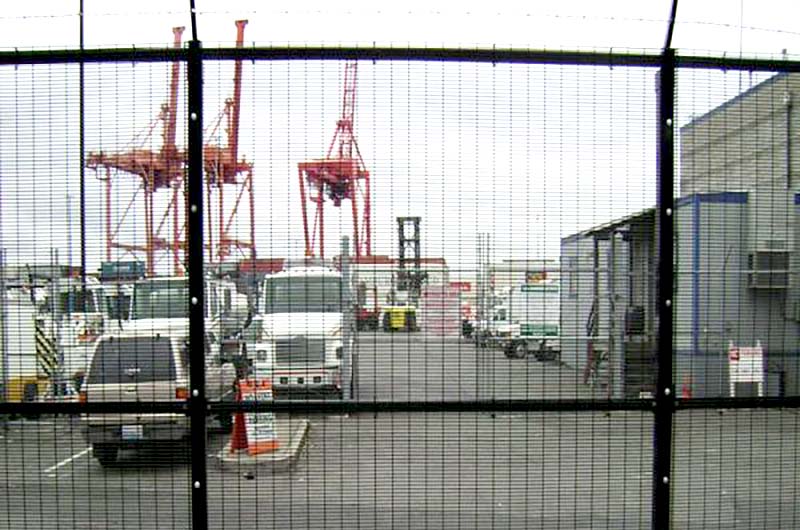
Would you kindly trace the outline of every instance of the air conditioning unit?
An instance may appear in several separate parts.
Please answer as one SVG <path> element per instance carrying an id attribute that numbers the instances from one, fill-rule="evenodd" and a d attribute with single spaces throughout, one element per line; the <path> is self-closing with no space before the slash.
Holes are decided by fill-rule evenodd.
<path id="1" fill-rule="evenodd" d="M 789 278 L 790 252 L 786 251 L 756 251 L 748 255 L 749 283 L 749 287 L 756 289 L 787 289 L 789 286 Z"/>

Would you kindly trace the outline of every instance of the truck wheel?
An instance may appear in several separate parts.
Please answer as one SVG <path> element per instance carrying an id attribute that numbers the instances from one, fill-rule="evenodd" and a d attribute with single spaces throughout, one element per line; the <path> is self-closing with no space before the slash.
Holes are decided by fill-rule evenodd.
<path id="1" fill-rule="evenodd" d="M 115 444 L 107 443 L 97 443 L 92 445 L 92 452 L 94 456 L 103 467 L 107 467 L 112 465 L 116 462 L 118 450 L 118 448 Z"/>
<path id="2" fill-rule="evenodd" d="M 512 347 L 513 358 L 523 359 L 527 356 L 527 344 L 524 342 L 519 342 Z"/>

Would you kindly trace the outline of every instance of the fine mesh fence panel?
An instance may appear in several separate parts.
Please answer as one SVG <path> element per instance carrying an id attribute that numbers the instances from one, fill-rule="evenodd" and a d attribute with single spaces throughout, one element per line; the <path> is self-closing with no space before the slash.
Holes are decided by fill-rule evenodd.
<path id="1" fill-rule="evenodd" d="M 225 103 L 241 78 L 238 148 L 225 173 L 223 149 L 233 144 L 230 125 L 214 129 L 214 111 L 207 110 L 206 155 L 206 176 L 212 183 L 206 215 L 207 267 L 235 278 L 241 291 L 248 293 L 253 314 L 243 334 L 246 359 L 239 397 L 245 403 L 294 400 L 295 408 L 235 414 L 232 435 L 209 436 L 210 472 L 209 515 L 212 528 L 301 526 L 382 527 L 647 527 L 650 523 L 652 417 L 637 412 L 591 413 L 434 412 L 419 403 L 443 403 L 452 409 L 478 402 L 640 399 L 652 396 L 655 370 L 654 324 L 655 76 L 653 69 L 401 61 L 206 61 L 204 66 L 205 109 L 221 109 L 221 124 L 236 124 L 236 103 Z M 315 409 L 341 400 L 385 409 L 380 412 Z"/>
<path id="2" fill-rule="evenodd" d="M 673 520 L 675 528 L 793 528 L 799 524 L 797 471 L 798 467 L 798 415 L 796 409 L 703 410 L 681 411 L 675 415 L 675 454 L 673 462 Z"/>
<path id="3" fill-rule="evenodd" d="M 349 528 L 644 528 L 650 526 L 652 421 L 650 413 L 462 413 L 397 413 L 350 416 L 309 414 L 312 427 L 304 451 L 289 471 L 243 465 L 210 470 L 209 521 L 212 528 L 344 527 Z M 285 418 L 297 426 L 300 418 Z"/>
<path id="4" fill-rule="evenodd" d="M 121 451 L 113 465 L 102 465 L 97 457 L 106 458 L 86 443 L 81 417 L 43 415 L 36 417 L 21 417 L 5 420 L 0 434 L 0 528 L 188 528 L 191 520 L 189 458 L 186 449 L 173 445 L 150 446 L 142 449 Z M 112 425 L 119 423 L 120 415 L 93 415 L 95 423 L 101 419 Z"/>
<path id="5" fill-rule="evenodd" d="M 190 524 L 188 418 L 180 408 L 189 396 L 188 295 L 181 238 L 185 238 L 182 183 L 185 176 L 184 92 L 169 98 L 171 63 L 109 63 L 85 65 L 83 87 L 77 65 L 22 65 L 2 68 L 0 149 L 2 161 L 0 220 L 2 279 L 0 294 L 3 399 L 9 403 L 74 404 L 81 402 L 107 409 L 81 414 L 14 414 L 2 417 L 2 524 L 6 528 L 75 528 L 102 527 L 185 528 Z M 154 407 L 155 401 L 174 406 L 172 410 Z M 176 71 L 176 88 L 184 86 L 183 77 Z M 195 362 L 204 362 L 202 344 Z M 182 146 L 173 153 L 169 144 Z"/>
<path id="6" fill-rule="evenodd" d="M 675 286 L 675 378 L 684 398 L 713 397 L 781 397 L 798 395 L 798 347 L 797 208 L 797 186 L 798 158 L 791 153 L 797 150 L 800 121 L 793 104 L 800 85 L 797 73 L 758 72 L 686 69 L 678 71 L 678 101 L 676 114 L 679 126 L 679 181 L 676 187 Z"/>

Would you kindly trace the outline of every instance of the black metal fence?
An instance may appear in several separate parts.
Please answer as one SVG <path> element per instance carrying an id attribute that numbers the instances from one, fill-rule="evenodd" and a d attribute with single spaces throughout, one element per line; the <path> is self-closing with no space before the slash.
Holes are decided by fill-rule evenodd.
<path id="1" fill-rule="evenodd" d="M 0 239 L 4 252 L 4 446 L 0 460 L 1 522 L 9 527 L 302 527 L 789 528 L 798 526 L 798 301 L 796 297 L 797 119 L 792 107 L 800 75 L 799 62 L 644 54 L 397 48 L 205 48 L 195 40 L 184 48 L 0 53 L 0 89 L 3 93 Z M 342 399 L 304 395 L 249 403 L 207 396 L 213 369 L 207 361 L 209 272 L 238 279 L 241 293 L 247 292 L 247 273 L 264 272 L 275 260 L 309 255 L 309 233 L 323 237 L 322 218 L 301 233 L 293 165 L 322 155 L 338 113 L 341 91 L 336 76 L 347 63 L 362 67 L 358 119 L 370 131 L 359 147 L 372 177 L 371 250 L 362 255 L 346 215 L 327 226 L 354 244 L 337 262 L 382 297 L 379 326 L 393 327 L 391 314 L 406 304 L 386 300 L 379 276 L 393 281 L 398 262 L 377 257 L 395 254 L 395 216 L 422 213 L 424 289 L 441 284 L 460 290 L 457 332 L 437 328 L 421 294 L 418 333 L 356 328 L 356 312 L 342 333 L 357 337 L 342 353 L 354 368 L 352 388 L 336 380 Z M 24 319 L 19 300 L 59 296 L 30 263 L 60 266 L 84 294 L 99 261 L 129 261 L 132 255 L 147 265 L 146 276 L 188 276 L 188 288 L 172 304 L 189 307 L 186 388 L 109 400 L 87 373 L 98 339 L 88 342 L 83 365 L 64 375 L 65 353 L 43 336 L 19 347 L 35 348 L 33 378 L 19 376 L 32 351 L 14 350 Z M 497 329 L 483 337 L 504 280 L 509 312 L 516 284 L 535 285 L 531 273 L 553 278 L 560 289 L 560 345 L 554 349 L 545 335 L 519 349 Z M 238 412 L 275 414 L 288 458 L 265 464 L 235 454 L 212 421 Z M 83 439 L 93 417 L 127 442 L 158 435 L 140 418 L 159 415 L 188 438 L 190 451 L 117 459 L 113 438 Z M 330 180 L 319 191 L 319 203 L 352 200 L 353 218 L 366 220 L 355 204 L 358 183 Z M 125 145 L 154 109 L 172 130 Z M 173 63 L 186 71 L 177 78 L 185 95 L 159 108 Z M 79 372 L 90 390 L 84 401 L 69 402 L 63 382 Z M 226 100 L 227 83 L 245 65 L 244 98 Z M 220 148 L 232 126 L 242 133 L 238 154 Z M 235 217 L 220 198 L 226 184 L 235 187 L 227 205 L 242 206 L 243 216 Z M 252 226 L 261 234 L 272 260 L 256 255 Z M 297 376 L 272 367 L 269 378 L 278 387 Z M 263 294 L 251 295 L 251 316 L 265 313 Z M 254 181 L 269 190 L 246 208 Z M 238 376 L 253 376 L 254 346 Z M 313 200 L 313 178 L 301 172 L 300 182 Z M 60 246 L 66 238 L 69 257 L 42 250 Z M 339 239 L 328 235 L 328 255 L 336 255 Z M 122 221 L 129 210 L 146 221 Z M 353 290 L 350 308 L 364 309 Z M 117 178 L 118 173 L 133 175 L 135 185 Z M 211 108 L 228 108 L 215 122 Z M 113 318 L 102 333 L 114 336 Z"/>

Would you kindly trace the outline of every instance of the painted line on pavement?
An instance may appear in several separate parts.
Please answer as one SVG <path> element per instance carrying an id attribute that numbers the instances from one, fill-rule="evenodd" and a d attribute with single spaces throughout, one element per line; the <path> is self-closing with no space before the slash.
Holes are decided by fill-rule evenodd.
<path id="1" fill-rule="evenodd" d="M 90 446 L 84 450 L 42 471 L 45 474 L 50 473 L 63 466 L 87 454 L 93 450 Z"/>

